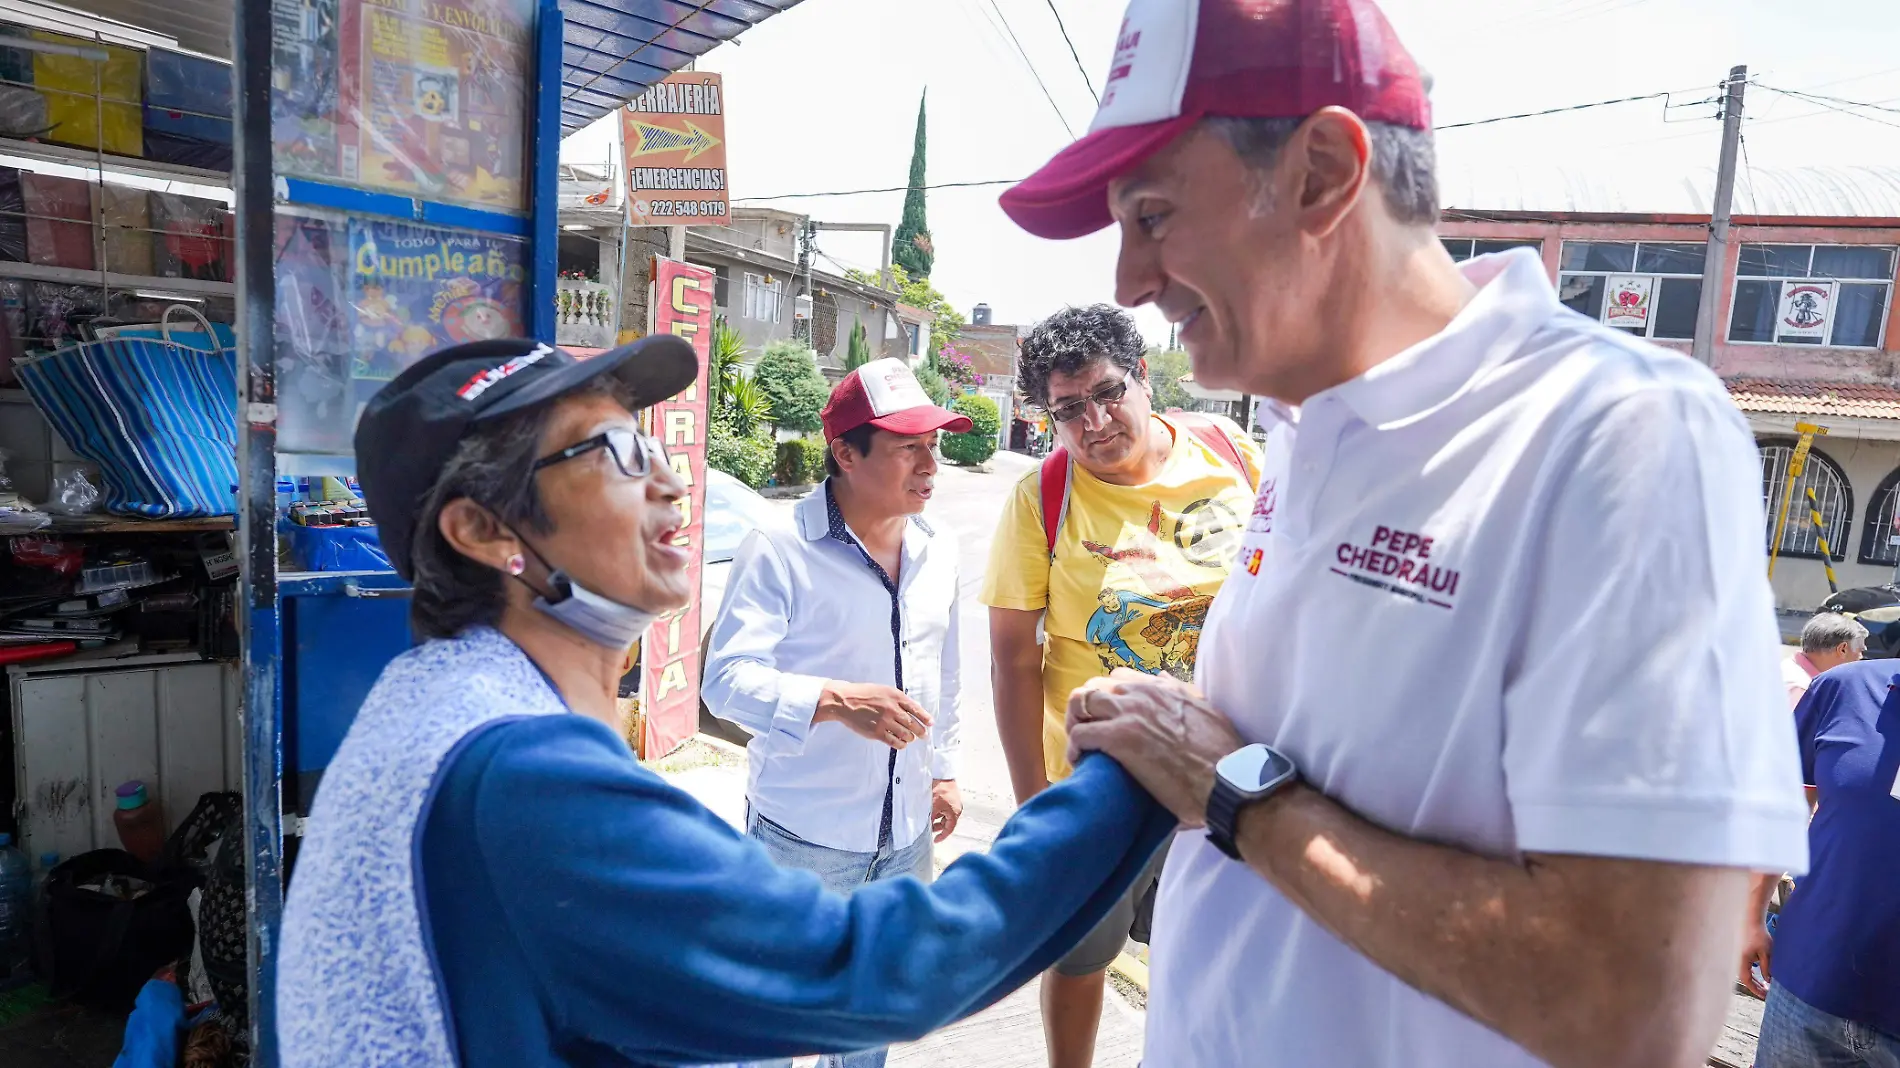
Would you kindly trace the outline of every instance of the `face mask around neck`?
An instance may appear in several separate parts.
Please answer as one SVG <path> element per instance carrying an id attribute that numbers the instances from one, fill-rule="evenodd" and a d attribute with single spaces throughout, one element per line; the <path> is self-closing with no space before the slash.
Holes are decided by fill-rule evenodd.
<path id="1" fill-rule="evenodd" d="M 640 639 L 660 614 L 620 603 L 588 589 L 573 580 L 565 571 L 553 567 L 540 552 L 521 539 L 522 544 L 549 572 L 549 584 L 552 596 L 537 589 L 520 576 L 512 576 L 537 594 L 532 606 L 538 611 L 576 631 L 596 644 L 624 652 Z"/>
<path id="2" fill-rule="evenodd" d="M 551 574 L 551 584 L 557 592 L 566 591 L 559 600 L 551 601 L 544 595 L 538 595 L 533 603 L 535 609 L 578 632 L 592 641 L 607 648 L 624 651 L 642 638 L 659 614 L 617 602 L 575 583 L 563 572 L 557 570 Z"/>

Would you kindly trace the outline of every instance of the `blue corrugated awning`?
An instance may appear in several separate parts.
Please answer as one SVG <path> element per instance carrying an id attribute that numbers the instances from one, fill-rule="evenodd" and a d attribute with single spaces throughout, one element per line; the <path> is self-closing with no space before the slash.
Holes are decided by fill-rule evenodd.
<path id="1" fill-rule="evenodd" d="M 764 20 L 796 5 L 800 0 L 560 0 L 565 22 L 563 55 L 562 124 L 565 131 L 583 127 L 627 102 L 656 82 L 722 42 L 730 40 Z"/>

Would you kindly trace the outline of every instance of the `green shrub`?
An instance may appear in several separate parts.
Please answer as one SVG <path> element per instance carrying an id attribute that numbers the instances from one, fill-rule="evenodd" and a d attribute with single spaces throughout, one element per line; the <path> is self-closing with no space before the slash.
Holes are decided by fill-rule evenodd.
<path id="1" fill-rule="evenodd" d="M 772 474 L 774 452 L 771 440 L 761 434 L 741 435 L 734 430 L 728 418 L 711 419 L 707 443 L 707 462 L 709 466 L 725 472 L 753 489 L 764 486 Z"/>
<path id="2" fill-rule="evenodd" d="M 949 405 L 952 397 L 952 392 L 946 380 L 932 368 L 925 366 L 918 369 L 915 374 L 919 384 L 933 404 L 943 407 Z"/>
<path id="3" fill-rule="evenodd" d="M 826 442 L 816 435 L 778 443 L 774 477 L 780 485 L 805 485 L 814 484 L 825 479 Z"/>
<path id="4" fill-rule="evenodd" d="M 973 425 L 970 432 L 947 434 L 942 437 L 940 449 L 944 457 L 951 462 L 964 465 L 981 464 L 995 453 L 1001 424 L 1001 417 L 997 405 L 990 398 L 975 394 L 969 394 L 957 398 L 950 406 L 951 410 L 971 418 Z"/>
<path id="5" fill-rule="evenodd" d="M 817 368 L 815 354 L 800 341 L 781 340 L 769 344 L 751 375 L 769 401 L 772 421 L 781 428 L 802 433 L 814 433 L 822 429 L 820 414 L 830 394 L 830 385 Z"/>

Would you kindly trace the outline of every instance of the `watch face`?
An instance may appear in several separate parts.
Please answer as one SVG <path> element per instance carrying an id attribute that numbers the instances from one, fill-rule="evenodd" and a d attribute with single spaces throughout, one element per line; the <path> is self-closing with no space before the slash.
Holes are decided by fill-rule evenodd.
<path id="1" fill-rule="evenodd" d="M 1244 747 L 1223 758 L 1217 765 L 1217 774 L 1242 792 L 1254 792 L 1264 789 L 1295 771 L 1291 760 L 1263 744 L 1253 744 Z"/>

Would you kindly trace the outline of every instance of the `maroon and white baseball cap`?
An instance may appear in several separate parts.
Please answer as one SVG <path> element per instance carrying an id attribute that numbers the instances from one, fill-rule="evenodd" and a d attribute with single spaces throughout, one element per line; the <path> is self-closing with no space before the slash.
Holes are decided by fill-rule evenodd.
<path id="1" fill-rule="evenodd" d="M 821 414 L 824 433 L 828 441 L 866 424 L 900 435 L 919 435 L 941 430 L 964 434 L 972 429 L 973 420 L 933 404 L 904 360 L 887 358 L 869 362 L 847 374 L 834 388 Z"/>
<path id="2" fill-rule="evenodd" d="M 1365 120 L 1423 129 L 1430 127 L 1430 108 L 1423 76 L 1373 0 L 1132 0 L 1126 10 L 1101 102 L 1088 133 L 1000 197 L 1003 210 L 1028 232 L 1050 239 L 1078 238 L 1112 224 L 1106 191 L 1110 181 L 1131 171 L 1205 117 L 1302 118 L 1330 105 L 1346 108 Z"/>

